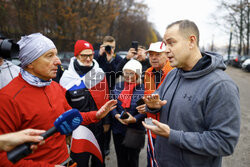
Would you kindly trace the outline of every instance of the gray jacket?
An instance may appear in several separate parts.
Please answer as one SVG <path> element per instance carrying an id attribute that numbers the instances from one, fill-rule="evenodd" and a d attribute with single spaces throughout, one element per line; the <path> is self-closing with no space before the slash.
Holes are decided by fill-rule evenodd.
<path id="1" fill-rule="evenodd" d="M 4 62 L 0 67 L 0 89 L 7 85 L 11 80 L 17 76 L 18 76 L 18 75 L 20 71 L 20 67 L 15 65 L 16 64 L 11 63 L 10 61 L 4 60 Z"/>
<path id="2" fill-rule="evenodd" d="M 237 86 L 227 74 L 222 70 L 225 70 L 225 66 L 223 62 L 222 56 L 209 55 L 207 56 L 211 56 L 211 64 L 202 70 L 193 72 L 185 72 L 180 69 L 174 69 L 168 74 L 160 88 L 154 92 L 159 94 L 161 99 L 167 100 L 167 104 L 157 111 L 149 111 L 152 112 L 160 112 L 160 122 L 164 123 L 169 125 L 171 129 L 169 138 L 157 136 L 155 148 L 156 158 L 160 167 L 221 167 L 222 156 L 226 156 L 232 154 L 239 137 L 240 131 L 240 112 L 239 91 Z"/>

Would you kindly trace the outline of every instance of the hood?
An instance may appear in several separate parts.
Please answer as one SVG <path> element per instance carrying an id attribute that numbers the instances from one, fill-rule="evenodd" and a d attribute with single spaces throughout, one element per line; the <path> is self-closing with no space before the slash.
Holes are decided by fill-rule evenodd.
<path id="1" fill-rule="evenodd" d="M 211 62 L 210 65 L 205 68 L 198 71 L 196 71 L 184 72 L 184 71 L 180 69 L 179 71 L 181 76 L 185 78 L 198 78 L 208 74 L 217 69 L 225 70 L 226 69 L 226 65 L 224 64 L 223 57 L 220 55 L 215 53 L 207 52 L 203 52 L 202 55 L 206 55 L 210 57 L 211 58 Z"/>
<path id="2" fill-rule="evenodd" d="M 3 63 L 0 67 L 0 69 L 4 69 L 9 68 L 13 66 L 16 66 L 11 62 L 6 60 L 5 59 Z"/>

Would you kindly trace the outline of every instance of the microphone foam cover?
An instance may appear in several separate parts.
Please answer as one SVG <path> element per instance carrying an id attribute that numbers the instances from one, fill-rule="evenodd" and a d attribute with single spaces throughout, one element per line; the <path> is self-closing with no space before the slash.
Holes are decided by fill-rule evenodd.
<path id="1" fill-rule="evenodd" d="M 67 135 L 69 134 L 75 129 L 82 123 L 83 119 L 78 109 L 72 109 L 67 111 L 58 117 L 54 123 L 55 128 L 56 126 L 57 131 L 61 133 L 63 135 Z"/>

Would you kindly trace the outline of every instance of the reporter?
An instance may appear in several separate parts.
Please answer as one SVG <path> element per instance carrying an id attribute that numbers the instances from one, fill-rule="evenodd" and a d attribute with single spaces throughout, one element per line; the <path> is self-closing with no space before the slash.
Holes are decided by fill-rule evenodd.
<path id="1" fill-rule="evenodd" d="M 0 151 L 10 151 L 17 146 L 27 142 L 32 142 L 39 143 L 39 145 L 44 144 L 42 135 L 41 137 L 40 135 L 46 131 L 44 130 L 26 129 L 20 131 L 6 134 L 0 135 Z M 32 144 L 31 149 L 36 149 L 36 146 Z"/>

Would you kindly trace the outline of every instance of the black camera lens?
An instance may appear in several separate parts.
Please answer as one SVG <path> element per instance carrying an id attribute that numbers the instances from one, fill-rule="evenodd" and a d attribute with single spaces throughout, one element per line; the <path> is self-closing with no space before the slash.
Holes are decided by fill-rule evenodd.
<path id="1" fill-rule="evenodd" d="M 109 54 L 111 54 L 111 49 L 113 48 L 109 45 L 105 46 L 105 51 Z"/>

